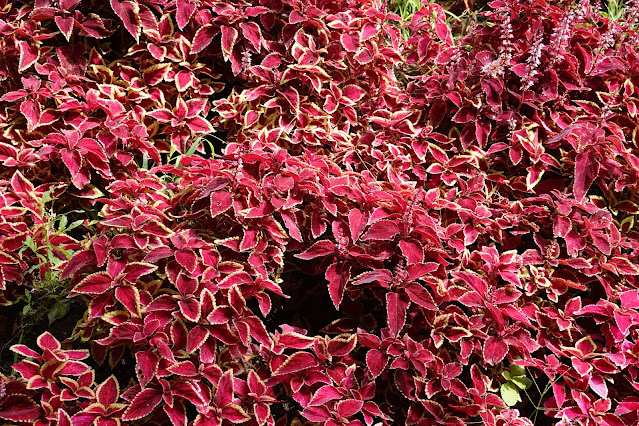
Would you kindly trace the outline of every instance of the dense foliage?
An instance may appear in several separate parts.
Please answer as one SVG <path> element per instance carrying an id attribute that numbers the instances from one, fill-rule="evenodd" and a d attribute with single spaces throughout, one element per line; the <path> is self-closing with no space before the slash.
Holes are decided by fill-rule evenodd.
<path id="1" fill-rule="evenodd" d="M 2 331 L 13 353 L 0 380 L 0 419 L 42 425 L 190 424 L 195 426 L 320 424 L 333 425 L 529 425 L 550 422 L 562 425 L 637 425 L 639 404 L 639 198 L 639 2 L 600 10 L 598 1 L 497 0 L 465 22 L 443 6 L 425 2 L 405 25 L 381 0 L 89 0 L 0 1 L 0 294 Z M 83 314 L 75 329 L 54 330 L 56 324 L 79 308 Z"/>

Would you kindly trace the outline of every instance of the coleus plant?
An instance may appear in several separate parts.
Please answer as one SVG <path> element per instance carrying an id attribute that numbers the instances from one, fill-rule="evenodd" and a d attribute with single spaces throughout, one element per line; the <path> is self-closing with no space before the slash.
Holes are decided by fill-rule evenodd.
<path id="1" fill-rule="evenodd" d="M 0 301 L 15 304 L 47 273 L 65 285 L 70 297 L 85 300 L 87 309 L 71 336 L 40 335 L 32 344 L 11 347 L 24 359 L 13 366 L 16 375 L 0 379 L 0 419 L 37 424 L 220 424 L 281 425 L 297 422 L 333 425 L 453 424 L 529 425 L 543 414 L 565 424 L 633 425 L 637 423 L 638 234 L 636 230 L 637 134 L 639 4 L 631 4 L 615 21 L 588 2 L 494 0 L 464 35 L 451 28 L 443 6 L 427 2 L 400 31 L 400 19 L 382 1 L 115 1 L 0 2 Z M 79 225 L 74 232 L 45 233 L 51 213 L 69 216 Z M 23 250 L 26 244 L 49 250 Z"/>

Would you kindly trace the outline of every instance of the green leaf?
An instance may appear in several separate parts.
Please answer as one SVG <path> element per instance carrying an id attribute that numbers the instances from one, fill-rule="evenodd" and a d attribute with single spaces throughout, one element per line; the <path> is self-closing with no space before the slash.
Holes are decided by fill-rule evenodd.
<path id="1" fill-rule="evenodd" d="M 58 300 L 51 310 L 47 314 L 49 325 L 67 315 L 70 305 L 70 300 L 66 299 Z"/>
<path id="2" fill-rule="evenodd" d="M 57 217 L 59 218 L 58 228 L 58 232 L 63 232 L 67 229 L 66 227 L 68 223 L 68 219 L 66 215 L 61 215 Z"/>
<path id="3" fill-rule="evenodd" d="M 513 376 L 515 377 L 511 377 L 510 382 L 514 383 L 519 389 L 528 389 L 532 384 L 532 380 L 531 380 L 524 376 Z"/>
<path id="4" fill-rule="evenodd" d="M 514 363 L 510 365 L 510 375 L 513 376 L 526 376 L 525 367 L 518 365 Z"/>
<path id="5" fill-rule="evenodd" d="M 519 393 L 519 389 L 514 385 L 509 382 L 501 385 L 500 390 L 502 400 L 509 406 L 513 406 L 522 400 L 521 399 Z"/>

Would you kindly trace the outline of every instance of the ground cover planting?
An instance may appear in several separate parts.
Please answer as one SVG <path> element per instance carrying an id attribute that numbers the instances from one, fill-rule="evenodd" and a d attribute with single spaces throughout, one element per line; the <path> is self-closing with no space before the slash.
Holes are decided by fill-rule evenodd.
<path id="1" fill-rule="evenodd" d="M 639 2 L 535 0 L 417 2 L 370 0 L 48 0 L 22 1 L 0 0 L 0 419 L 7 424 L 104 426 L 125 425 L 350 425 L 589 425 L 630 426 L 639 424 L 639 116 Z"/>

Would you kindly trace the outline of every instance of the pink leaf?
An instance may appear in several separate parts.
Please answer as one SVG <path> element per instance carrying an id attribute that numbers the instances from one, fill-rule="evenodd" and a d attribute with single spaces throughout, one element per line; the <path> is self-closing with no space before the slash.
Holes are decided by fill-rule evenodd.
<path id="1" fill-rule="evenodd" d="M 33 132 L 38 125 L 40 120 L 41 112 L 40 105 L 38 102 L 30 100 L 24 100 L 20 106 L 20 110 L 27 122 L 27 132 Z"/>
<path id="2" fill-rule="evenodd" d="M 493 336 L 489 336 L 484 345 L 484 359 L 491 364 L 496 364 L 502 361 L 508 352 L 508 345 L 504 341 L 497 338 Z"/>
<path id="3" fill-rule="evenodd" d="M 42 414 L 41 408 L 30 398 L 25 395 L 19 394 L 9 394 L 4 398 L 0 404 L 0 418 L 5 420 L 17 422 L 29 422 L 33 424 Z"/>
<path id="4" fill-rule="evenodd" d="M 342 34 L 340 38 L 342 45 L 346 51 L 352 52 L 356 52 L 359 46 L 359 38 L 357 35 L 343 34 Z"/>
<path id="5" fill-rule="evenodd" d="M 390 220 L 379 220 L 373 224 L 365 234 L 361 237 L 362 241 L 375 240 L 382 240 L 387 241 L 391 240 L 400 232 L 400 228 L 394 221 Z"/>
<path id="6" fill-rule="evenodd" d="M 590 187 L 598 175 L 600 166 L 598 161 L 593 156 L 590 151 L 578 154 L 576 159 L 575 168 L 575 179 L 573 189 L 575 197 L 578 201 L 583 201 L 584 198 Z"/>
<path id="7" fill-rule="evenodd" d="M 81 294 L 96 295 L 103 293 L 112 287 L 113 281 L 107 272 L 99 272 L 88 276 L 77 285 L 73 289 L 71 293 L 73 295 Z"/>
<path id="8" fill-rule="evenodd" d="M 362 232 L 366 225 L 366 216 L 358 209 L 351 209 L 348 216 L 349 220 L 349 224 L 352 241 L 355 242 L 358 240 Z"/>
<path id="9" fill-rule="evenodd" d="M 294 256 L 300 259 L 308 260 L 329 255 L 335 252 L 336 249 L 334 244 L 327 240 L 320 240 L 312 246 L 303 252 Z"/>
<path id="10" fill-rule="evenodd" d="M 280 212 L 284 223 L 289 232 L 290 236 L 299 242 L 303 242 L 302 236 L 297 223 L 297 218 L 292 212 L 284 210 Z"/>
<path id="11" fill-rule="evenodd" d="M 72 33 L 75 21 L 73 17 L 69 17 L 65 18 L 57 15 L 54 19 L 60 31 L 65 37 L 69 41 Z"/>
<path id="12" fill-rule="evenodd" d="M 171 121 L 174 117 L 172 111 L 169 110 L 165 108 L 164 108 L 152 111 L 151 112 L 147 114 L 160 122 L 166 122 Z"/>
<path id="13" fill-rule="evenodd" d="M 338 402 L 336 406 L 338 414 L 341 417 L 348 418 L 358 413 L 361 409 L 363 405 L 363 401 L 354 399 L 347 399 Z"/>
<path id="14" fill-rule="evenodd" d="M 358 51 L 354 56 L 354 57 L 360 64 L 364 65 L 370 63 L 374 58 L 373 54 L 371 53 L 369 49 L 365 48 L 363 48 Z"/>
<path id="15" fill-rule="evenodd" d="M 210 197 L 211 211 L 211 217 L 213 218 L 224 212 L 230 208 L 232 201 L 232 197 L 230 193 L 226 191 L 216 191 L 211 193 Z"/>
<path id="16" fill-rule="evenodd" d="M 188 23 L 192 16 L 197 6 L 188 0 L 177 0 L 176 5 L 177 5 L 176 18 L 177 23 L 180 30 L 183 30 Z"/>
<path id="17" fill-rule="evenodd" d="M 298 352 L 288 357 L 274 372 L 274 375 L 283 375 L 292 373 L 316 366 L 318 363 L 317 359 L 311 354 L 307 352 Z"/>
<path id="18" fill-rule="evenodd" d="M 350 266 L 343 262 L 338 263 L 334 263 L 330 265 L 326 272 L 326 277 L 329 282 L 329 293 L 334 305 L 336 309 L 339 309 L 344 293 L 346 285 L 350 277 Z"/>
<path id="19" fill-rule="evenodd" d="M 342 398 L 342 394 L 332 385 L 324 385 L 317 390 L 309 402 L 307 406 L 318 406 L 325 405 L 329 401 Z"/>
<path id="20" fill-rule="evenodd" d="M 394 292 L 390 292 L 386 294 L 387 319 L 390 330 L 393 335 L 397 336 L 404 326 L 406 319 L 406 312 L 410 302 L 401 297 L 400 294 Z"/>
<path id="21" fill-rule="evenodd" d="M 36 44 L 31 44 L 25 41 L 20 41 L 18 45 L 20 53 L 19 58 L 19 66 L 18 71 L 21 72 L 25 71 L 27 69 L 37 61 L 39 57 L 39 50 Z"/>
<path id="22" fill-rule="evenodd" d="M 132 1 L 110 0 L 112 8 L 122 21 L 123 25 L 131 35 L 135 38 L 136 42 L 139 42 L 139 38 L 141 31 L 141 22 L 139 14 L 140 10 L 138 3 Z"/>
<path id="23" fill-rule="evenodd" d="M 367 352 L 366 356 L 366 360 L 367 366 L 373 377 L 374 378 L 380 375 L 384 370 L 388 361 L 388 359 L 383 353 L 376 349 L 372 349 Z"/>
<path id="24" fill-rule="evenodd" d="M 238 37 L 238 31 L 233 27 L 225 26 L 221 26 L 222 44 L 222 49 L 223 55 L 225 60 L 228 61 L 231 56 L 232 51 L 234 47 Z"/>
<path id="25" fill-rule="evenodd" d="M 379 31 L 377 27 L 377 25 L 370 23 L 366 23 L 362 28 L 361 32 L 360 33 L 360 40 L 363 41 L 369 40 L 377 35 Z"/>
<path id="26" fill-rule="evenodd" d="M 324 406 L 320 406 L 318 407 L 308 407 L 303 410 L 301 414 L 310 421 L 315 422 L 324 422 L 330 419 L 331 417 L 329 410 Z"/>
<path id="27" fill-rule="evenodd" d="M 261 51 L 262 35 L 260 27 L 256 23 L 252 22 L 245 22 L 240 25 L 242 32 L 244 38 L 248 40 L 258 53 Z"/>
<path id="28" fill-rule="evenodd" d="M 162 392 L 151 388 L 147 388 L 140 391 L 135 397 L 128 408 L 124 413 L 122 417 L 122 421 L 131 421 L 140 419 L 148 415 L 158 406 L 162 399 Z"/>
<path id="29" fill-rule="evenodd" d="M 196 54 L 204 50 L 211 42 L 213 38 L 218 32 L 214 26 L 210 24 L 206 24 L 197 30 L 193 39 L 192 44 L 191 53 Z"/>

